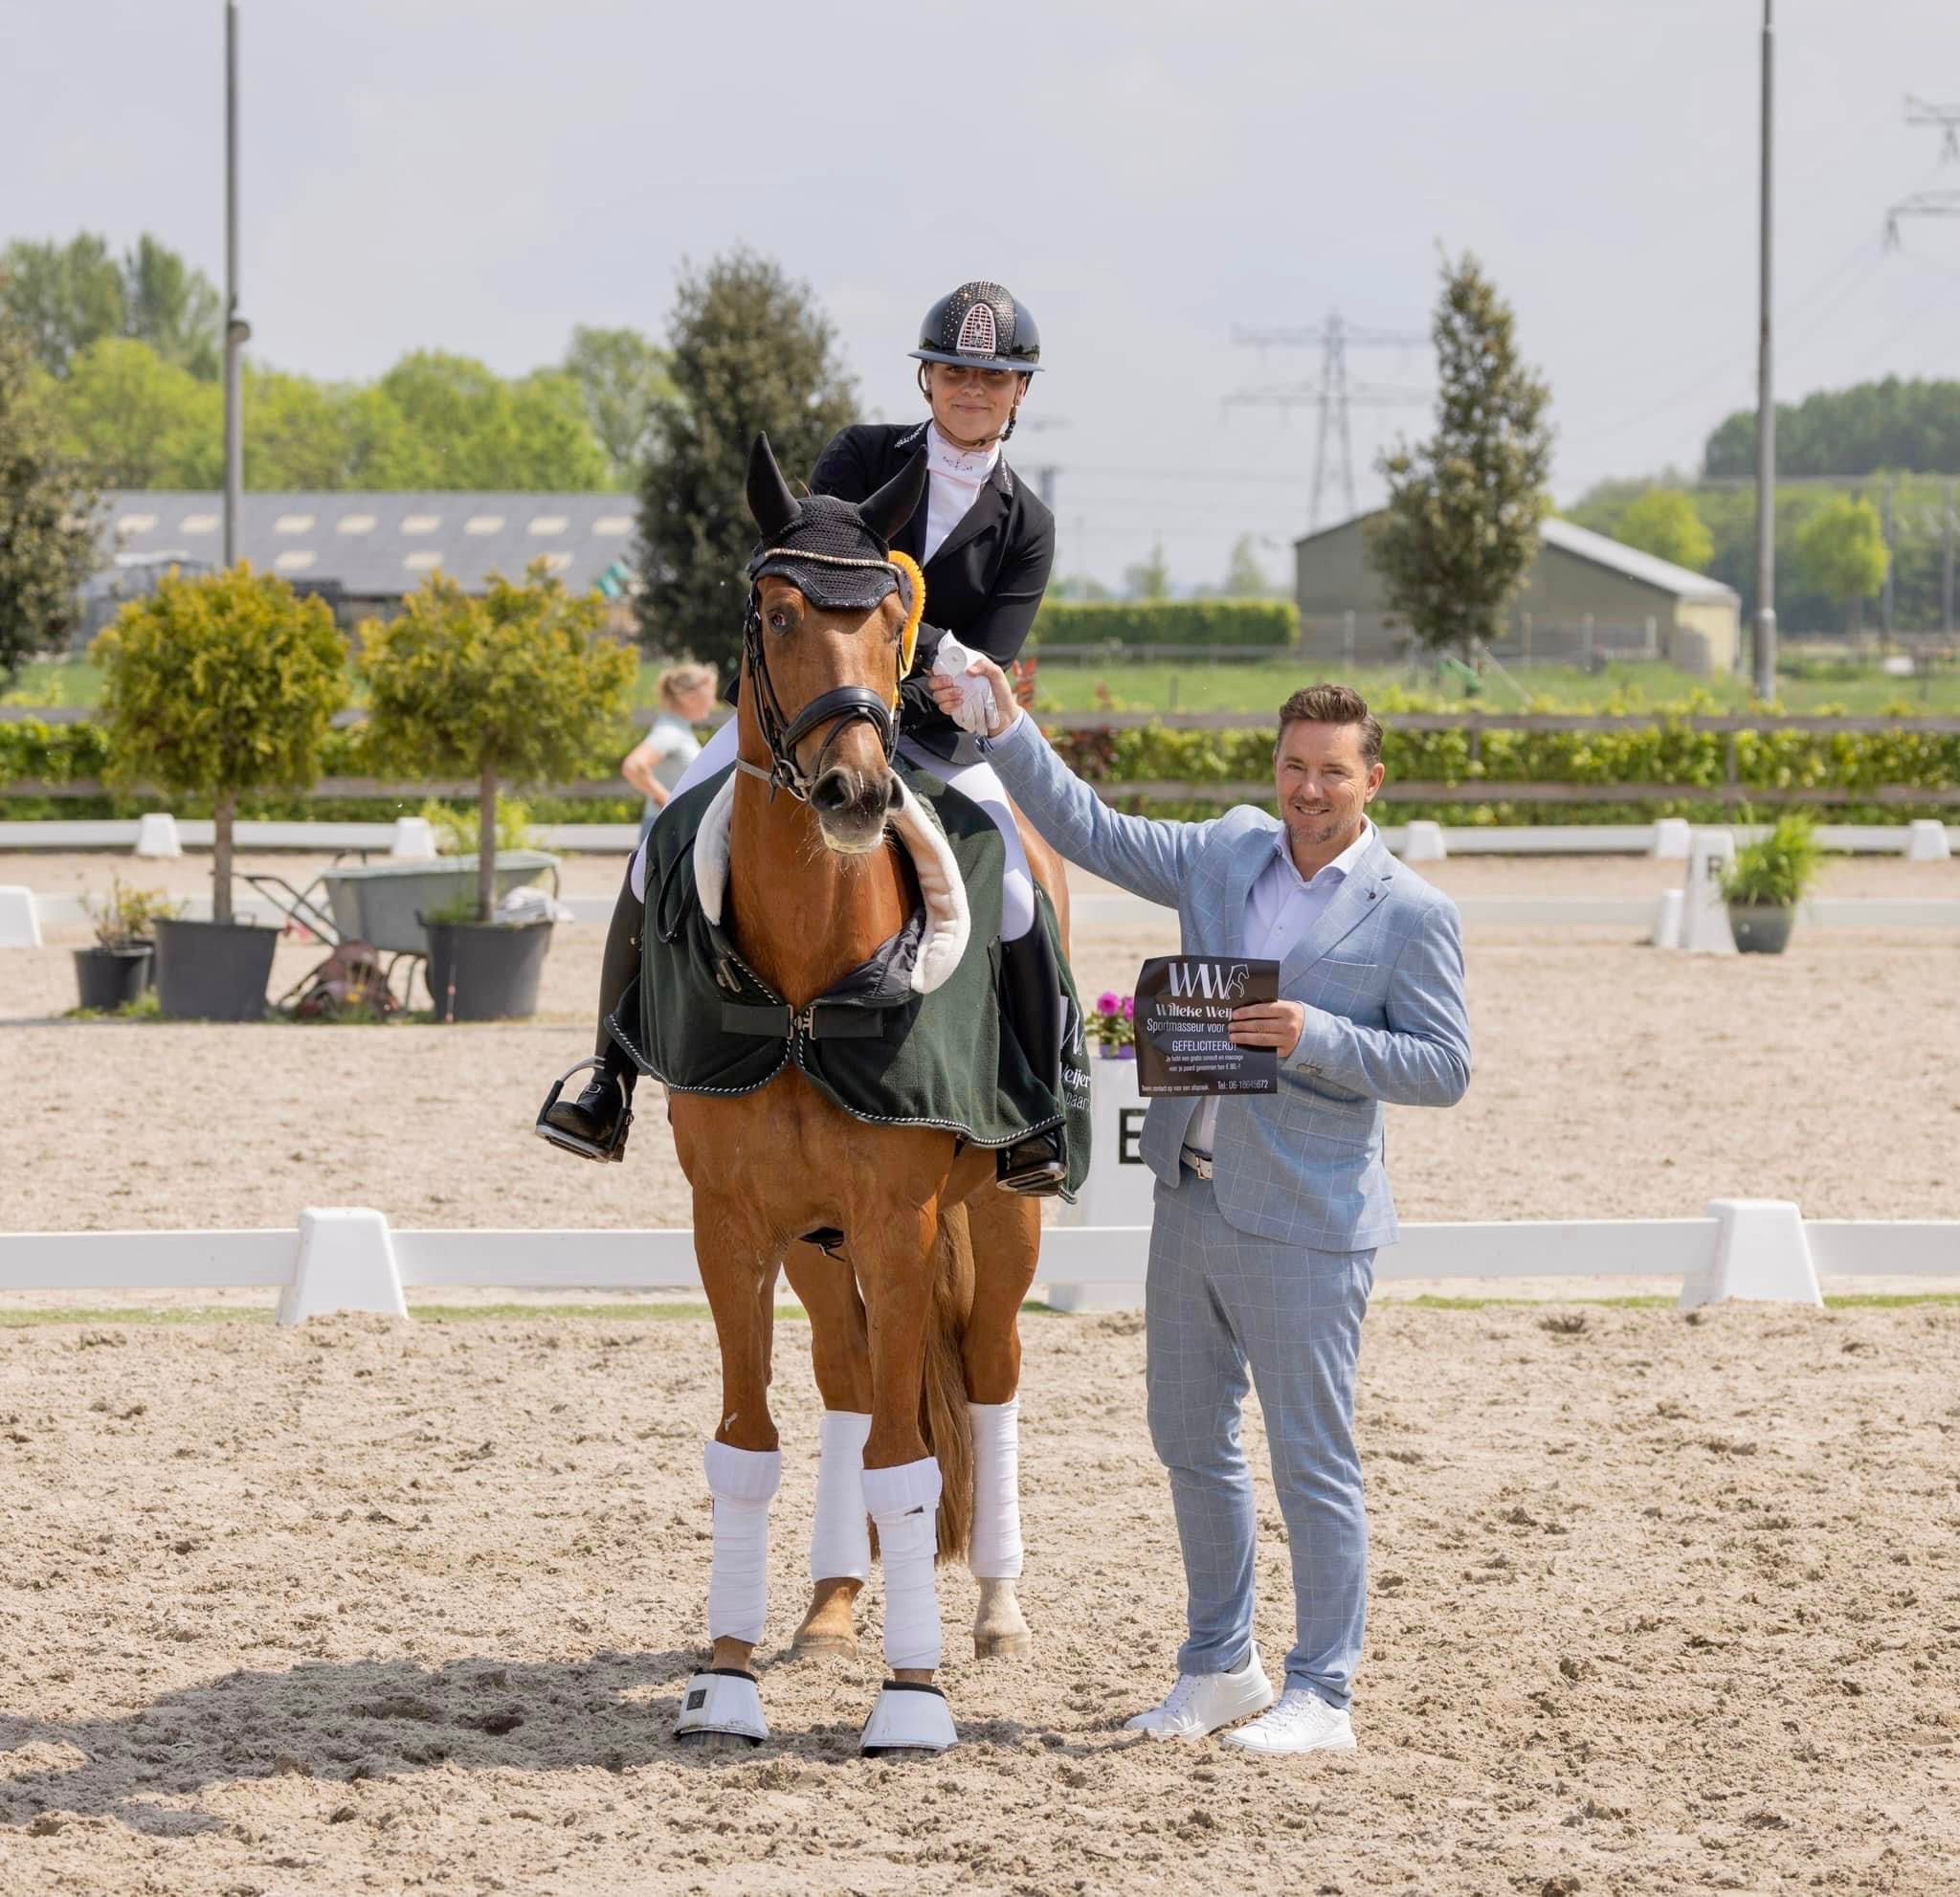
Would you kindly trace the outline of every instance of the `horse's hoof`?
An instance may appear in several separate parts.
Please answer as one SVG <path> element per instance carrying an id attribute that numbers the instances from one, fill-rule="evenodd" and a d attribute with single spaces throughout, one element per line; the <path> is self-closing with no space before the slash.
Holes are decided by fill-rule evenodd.
<path id="1" fill-rule="evenodd" d="M 796 1659 L 830 1656 L 855 1658 L 859 1650 L 855 1635 L 823 1631 L 798 1632 L 791 1646 L 791 1657 Z"/>
<path id="2" fill-rule="evenodd" d="M 676 1742 L 683 1748 L 709 1752 L 740 1752 L 759 1748 L 764 1742 L 759 1738 L 746 1734 L 719 1731 L 695 1730 L 676 1735 Z"/>
<path id="3" fill-rule="evenodd" d="M 1019 1631 L 984 1632 L 976 1629 L 974 1636 L 975 1659 L 1009 1658 L 1024 1658 L 1033 1652 L 1032 1633 L 1023 1628 Z"/>
<path id="4" fill-rule="evenodd" d="M 810 1607 L 791 1642 L 791 1654 L 796 1657 L 827 1655 L 852 1657 L 858 1651 L 854 1614 L 855 1603 L 863 1584 L 856 1579 L 834 1579 L 817 1582 Z"/>

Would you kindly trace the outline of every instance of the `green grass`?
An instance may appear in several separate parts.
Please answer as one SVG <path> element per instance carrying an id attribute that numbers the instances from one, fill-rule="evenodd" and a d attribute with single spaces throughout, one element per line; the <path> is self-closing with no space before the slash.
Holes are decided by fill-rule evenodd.
<path id="1" fill-rule="evenodd" d="M 1251 661 L 1153 663 L 1045 661 L 1038 671 L 1039 708 L 1052 710 L 1244 711 L 1262 721 L 1299 685 L 1343 672 L 1337 660 L 1309 658 Z M 1694 697 L 1724 710 L 1748 710 L 1752 701 L 1748 683 L 1742 678 L 1701 679 L 1667 665 L 1617 663 L 1595 675 L 1570 666 L 1510 667 L 1524 697 L 1494 673 L 1476 701 L 1465 700 L 1456 683 L 1438 686 L 1424 668 L 1362 666 L 1344 676 L 1366 696 L 1376 697 L 1395 687 L 1497 714 L 1523 708 L 1526 698 L 1541 708 L 1584 712 L 1678 705 Z M 1787 712 L 1960 714 L 1960 667 L 1948 667 L 1928 677 L 1905 680 L 1799 657 L 1782 681 L 1778 703 Z M 34 661 L 25 666 L 6 697 L 12 704 L 91 706 L 100 702 L 100 671 L 86 658 Z M 656 682 L 666 661 L 643 660 L 631 696 L 636 721 L 657 704 Z"/>

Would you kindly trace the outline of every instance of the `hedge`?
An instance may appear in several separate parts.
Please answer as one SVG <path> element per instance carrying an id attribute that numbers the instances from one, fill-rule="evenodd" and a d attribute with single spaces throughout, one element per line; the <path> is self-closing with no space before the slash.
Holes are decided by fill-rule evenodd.
<path id="1" fill-rule="evenodd" d="M 1475 762 L 1464 730 L 1413 731 L 1397 728 L 1391 717 L 1383 744 L 1389 777 L 1379 811 L 1391 822 L 1420 816 L 1456 824 L 1637 823 L 1666 815 L 1735 820 L 1736 811 L 1695 791 L 1719 792 L 1726 778 L 1726 736 L 1694 732 L 1662 715 L 1650 725 L 1605 733 L 1485 731 Z M 1925 733 L 1904 721 L 1880 733 L 1742 732 L 1735 734 L 1738 778 L 1743 787 L 1949 788 L 1960 782 L 1960 736 Z M 1207 783 L 1264 780 L 1271 771 L 1272 730 L 1192 731 L 1157 727 L 1057 733 L 1056 748 L 1082 775 L 1098 783 L 1162 781 Z M 31 799 L 5 795 L 9 781 L 99 779 L 107 755 L 100 726 L 23 722 L 0 725 L 0 815 L 11 819 L 128 815 L 157 803 L 155 798 Z M 1513 803 L 1503 795 L 1504 785 L 1532 782 L 1652 783 L 1681 787 L 1680 797 L 1637 805 Z M 241 799 L 240 816 L 346 821 L 393 815 L 393 800 L 321 799 L 301 795 Z M 623 792 L 619 798 L 525 797 L 536 821 L 624 821 L 638 815 L 638 800 Z M 1914 815 L 1953 820 L 1950 807 L 1853 804 L 1818 811 L 1825 822 L 1902 822 Z M 327 740 L 327 775 L 370 776 L 359 726 L 335 730 Z M 1417 804 L 1395 799 L 1396 781 L 1461 786 L 1460 798 Z M 633 738 L 621 732 L 587 773 L 596 780 L 611 777 Z M 1157 815 L 1215 815 L 1218 806 L 1159 800 L 1147 807 Z M 209 814 L 184 801 L 179 815 Z"/>
<path id="2" fill-rule="evenodd" d="M 1298 608 L 1288 600 L 1229 599 L 1044 603 L 1031 634 L 1035 642 L 1074 645 L 1292 646 L 1299 636 Z"/>

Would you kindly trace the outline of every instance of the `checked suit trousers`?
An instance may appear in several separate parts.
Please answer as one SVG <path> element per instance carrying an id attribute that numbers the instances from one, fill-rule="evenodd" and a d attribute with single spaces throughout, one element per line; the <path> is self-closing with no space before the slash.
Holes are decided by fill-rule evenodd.
<path id="1" fill-rule="evenodd" d="M 1204 1673 L 1236 1669 L 1251 1649 L 1254 1618 L 1255 1497 L 1239 1432 L 1247 1388 L 1256 1389 L 1264 1418 L 1279 1506 L 1287 1529 L 1296 1608 L 1296 1640 L 1284 1667 L 1288 1686 L 1305 1686 L 1335 1708 L 1348 1707 L 1364 1640 L 1368 1525 L 1352 1421 L 1361 1327 L 1372 1283 L 1374 1252 L 1324 1252 L 1255 1237 L 1233 1226 L 1219 1214 L 1211 1185 L 1185 1170 L 1176 1188 L 1156 1187 L 1147 1290 L 1147 1407 L 1153 1444 L 1169 1474 L 1187 1576 L 1189 1637 L 1178 1653 L 1180 1672 Z"/>

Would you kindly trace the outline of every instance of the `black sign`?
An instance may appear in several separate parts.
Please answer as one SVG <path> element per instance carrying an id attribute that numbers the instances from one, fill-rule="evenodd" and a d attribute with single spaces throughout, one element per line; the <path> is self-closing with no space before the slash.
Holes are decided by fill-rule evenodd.
<path id="1" fill-rule="evenodd" d="M 1236 1046 L 1229 1038 L 1230 1015 L 1238 1007 L 1278 1000 L 1278 961 L 1188 956 L 1150 958 L 1142 967 L 1134 994 L 1139 1092 L 1144 1096 L 1276 1093 L 1279 1057 L 1274 1049 Z"/>

